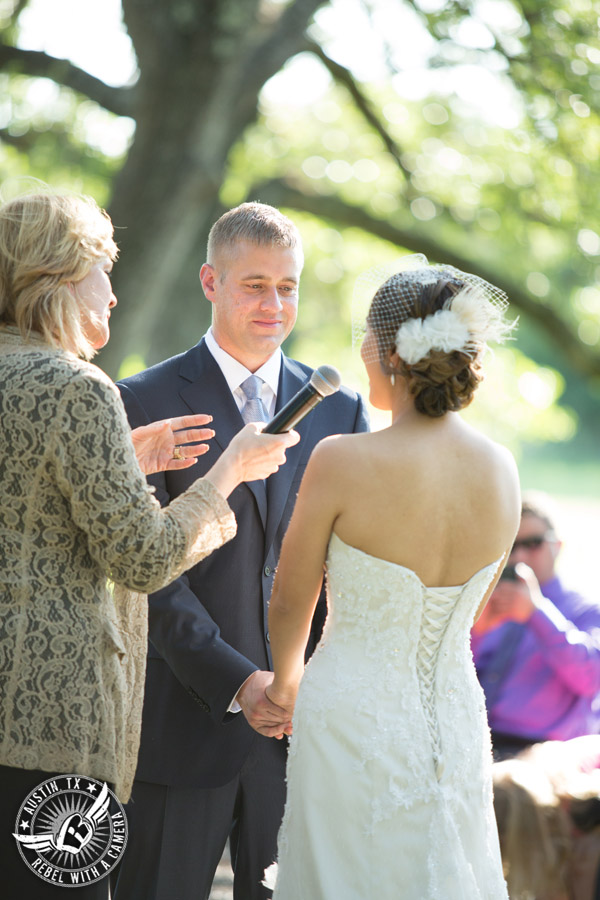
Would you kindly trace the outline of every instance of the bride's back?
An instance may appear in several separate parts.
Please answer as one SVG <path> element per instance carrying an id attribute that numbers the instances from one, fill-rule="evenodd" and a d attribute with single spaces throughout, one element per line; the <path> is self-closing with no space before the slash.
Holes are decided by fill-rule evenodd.
<path id="1" fill-rule="evenodd" d="M 411 568 L 427 586 L 461 585 L 481 568 L 501 557 L 511 543 L 519 520 L 518 481 L 512 456 L 504 449 L 470 428 L 454 413 L 438 419 L 413 414 L 389 428 L 372 434 L 338 438 L 331 450 L 337 459 L 334 472 L 338 514 L 333 529 L 343 541 L 367 553 Z"/>
<path id="2" fill-rule="evenodd" d="M 520 510 L 518 478 L 512 454 L 467 425 L 458 413 L 470 403 L 482 378 L 482 363 L 488 340 L 502 340 L 513 328 L 504 319 L 506 299 L 500 290 L 476 276 L 445 266 L 430 266 L 421 256 L 381 284 L 370 302 L 361 354 L 369 379 L 370 402 L 377 408 L 391 411 L 393 424 L 387 429 L 368 435 L 343 436 L 327 440 L 307 469 L 308 487 L 302 494 L 320 503 L 322 514 L 314 517 L 315 541 L 333 529 L 344 542 L 368 554 L 412 569 L 426 586 L 464 585 L 474 573 L 508 553 L 518 527 Z"/>

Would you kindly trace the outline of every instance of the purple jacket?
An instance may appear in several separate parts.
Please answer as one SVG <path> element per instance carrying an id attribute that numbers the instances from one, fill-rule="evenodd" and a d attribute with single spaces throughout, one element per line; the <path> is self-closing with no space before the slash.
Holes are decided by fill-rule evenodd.
<path id="1" fill-rule="evenodd" d="M 559 578 L 555 578 L 540 587 L 545 598 L 543 604 L 525 624 L 506 622 L 484 634 L 472 637 L 472 649 L 478 676 L 486 695 L 490 728 L 494 732 L 539 740 L 549 739 L 565 740 L 586 734 L 600 733 L 600 606 L 563 587 Z"/>

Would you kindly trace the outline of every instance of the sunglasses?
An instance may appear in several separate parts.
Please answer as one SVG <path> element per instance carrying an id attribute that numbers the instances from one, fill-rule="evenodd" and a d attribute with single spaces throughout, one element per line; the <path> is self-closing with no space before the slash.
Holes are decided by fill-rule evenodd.
<path id="1" fill-rule="evenodd" d="M 547 535 L 538 535 L 516 540 L 513 544 L 511 552 L 514 552 L 519 549 L 526 550 L 537 550 L 545 543 L 553 539 Z"/>

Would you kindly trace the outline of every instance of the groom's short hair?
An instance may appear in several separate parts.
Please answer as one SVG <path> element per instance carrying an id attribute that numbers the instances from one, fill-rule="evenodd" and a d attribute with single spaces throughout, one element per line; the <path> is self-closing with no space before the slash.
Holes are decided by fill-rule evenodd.
<path id="1" fill-rule="evenodd" d="M 274 207 L 257 202 L 246 202 L 224 213 L 213 225 L 209 234 L 207 248 L 207 262 L 214 266 L 233 249 L 238 242 L 243 241 L 260 246 L 271 246 L 296 249 L 303 255 L 301 236 L 295 224 Z"/>

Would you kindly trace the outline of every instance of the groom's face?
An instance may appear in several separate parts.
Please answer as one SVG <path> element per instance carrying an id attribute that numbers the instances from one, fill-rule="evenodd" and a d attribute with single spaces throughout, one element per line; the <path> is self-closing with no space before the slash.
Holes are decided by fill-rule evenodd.
<path id="1" fill-rule="evenodd" d="M 301 248 L 256 245 L 246 241 L 239 241 L 229 253 L 221 253 L 213 265 L 205 264 L 200 271 L 200 277 L 206 297 L 213 305 L 213 333 L 219 345 L 251 371 L 256 371 L 275 352 L 291 331 L 296 321 L 299 283 L 303 262 Z"/>

